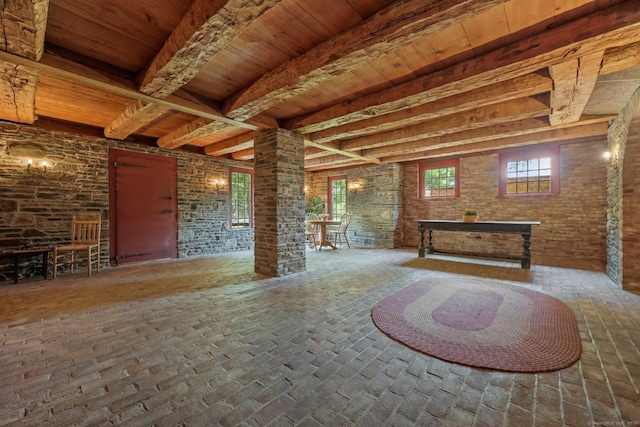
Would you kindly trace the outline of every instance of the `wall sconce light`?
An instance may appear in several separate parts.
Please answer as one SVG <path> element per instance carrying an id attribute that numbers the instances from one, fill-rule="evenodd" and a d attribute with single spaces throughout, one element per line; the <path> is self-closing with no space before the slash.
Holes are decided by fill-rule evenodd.
<path id="1" fill-rule="evenodd" d="M 348 191 L 351 192 L 358 192 L 362 190 L 364 186 L 358 181 L 355 181 L 348 184 Z"/>
<path id="2" fill-rule="evenodd" d="M 216 189 L 220 190 L 220 189 L 224 188 L 225 184 L 225 181 L 221 179 L 215 179 L 213 182 L 216 188 Z"/>
<path id="3" fill-rule="evenodd" d="M 603 155 L 604 159 L 608 161 L 611 158 L 612 154 L 610 151 L 606 151 Z"/>
<path id="4" fill-rule="evenodd" d="M 31 171 L 32 170 L 32 166 L 35 170 L 35 166 L 33 166 L 33 161 L 30 157 L 27 161 L 27 171 Z M 46 161 L 42 161 L 40 165 L 42 169 L 43 172 L 46 172 L 47 168 L 47 164 L 48 165 Z"/>

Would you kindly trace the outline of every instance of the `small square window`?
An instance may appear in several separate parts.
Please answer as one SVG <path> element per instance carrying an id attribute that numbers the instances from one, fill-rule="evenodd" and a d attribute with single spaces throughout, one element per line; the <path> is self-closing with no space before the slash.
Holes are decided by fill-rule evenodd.
<path id="1" fill-rule="evenodd" d="M 500 166 L 500 176 L 499 195 L 560 194 L 560 172 L 560 151 L 559 147 L 523 151 L 501 154 L 499 158 Z"/>
<path id="2" fill-rule="evenodd" d="M 423 199 L 438 198 L 459 197 L 459 159 L 453 159 L 451 160 L 420 164 L 419 171 L 419 198 Z"/>

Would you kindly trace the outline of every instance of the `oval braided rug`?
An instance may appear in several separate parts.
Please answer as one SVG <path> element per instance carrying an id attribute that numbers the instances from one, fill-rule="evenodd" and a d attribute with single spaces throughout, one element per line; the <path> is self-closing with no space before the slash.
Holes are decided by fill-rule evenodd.
<path id="1" fill-rule="evenodd" d="M 569 306 L 555 298 L 539 292 L 513 285 L 470 278 L 448 279 L 441 278 L 418 281 L 383 299 L 372 309 L 372 318 L 377 327 L 392 338 L 429 355 L 452 362 L 471 366 L 511 372 L 543 372 L 561 369 L 570 366 L 580 358 L 582 347 L 575 315 Z"/>

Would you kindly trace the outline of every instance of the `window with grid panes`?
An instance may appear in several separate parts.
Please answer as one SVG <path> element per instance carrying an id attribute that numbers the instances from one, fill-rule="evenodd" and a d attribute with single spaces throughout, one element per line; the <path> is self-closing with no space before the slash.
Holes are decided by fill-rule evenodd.
<path id="1" fill-rule="evenodd" d="M 425 199 L 434 198 L 459 197 L 459 159 L 451 159 L 444 161 L 425 163 L 420 164 L 419 171 L 419 198 Z"/>
<path id="2" fill-rule="evenodd" d="M 330 200 L 328 213 L 331 214 L 331 218 L 335 220 L 340 220 L 347 211 L 346 195 L 347 191 L 347 180 L 346 176 L 339 176 L 337 177 L 329 177 Z"/>
<path id="3" fill-rule="evenodd" d="M 252 214 L 253 210 L 252 189 L 252 171 L 233 169 L 230 172 L 231 199 L 230 214 L 231 228 L 249 228 L 253 227 L 253 219 Z"/>
<path id="4" fill-rule="evenodd" d="M 499 195 L 505 195 L 559 194 L 559 164 L 560 158 L 559 147 L 548 148 L 511 153 L 500 154 L 500 184 Z"/>

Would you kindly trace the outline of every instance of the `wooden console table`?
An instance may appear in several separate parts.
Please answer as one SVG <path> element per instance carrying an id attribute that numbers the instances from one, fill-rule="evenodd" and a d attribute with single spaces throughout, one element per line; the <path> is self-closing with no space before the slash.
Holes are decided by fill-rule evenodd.
<path id="1" fill-rule="evenodd" d="M 523 241 L 523 253 L 520 266 L 524 269 L 530 269 L 531 262 L 530 241 L 532 226 L 541 224 L 538 222 L 517 222 L 495 221 L 486 221 L 466 222 L 458 220 L 417 220 L 420 234 L 420 244 L 418 252 L 419 257 L 425 257 L 424 234 L 428 230 L 428 245 L 426 248 L 426 253 L 433 253 L 432 230 L 475 232 L 521 234 Z"/>
<path id="2" fill-rule="evenodd" d="M 32 249 L 17 249 L 9 252 L 13 259 L 14 269 L 14 283 L 18 283 L 19 271 L 19 257 L 24 256 L 42 255 L 42 260 L 43 276 L 45 280 L 48 278 L 48 264 L 50 248 L 36 248 Z"/>

